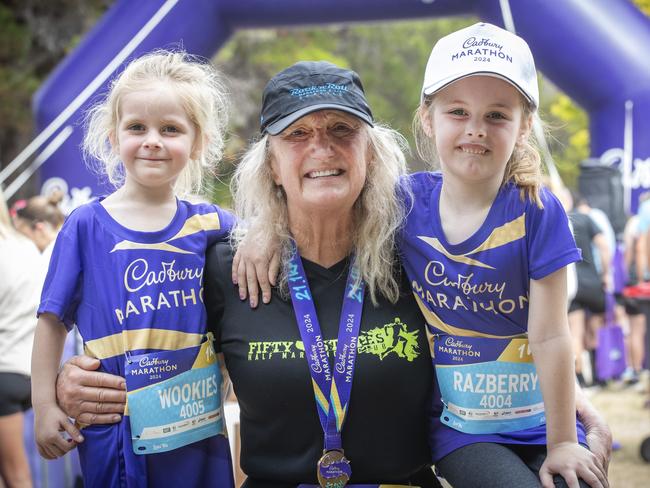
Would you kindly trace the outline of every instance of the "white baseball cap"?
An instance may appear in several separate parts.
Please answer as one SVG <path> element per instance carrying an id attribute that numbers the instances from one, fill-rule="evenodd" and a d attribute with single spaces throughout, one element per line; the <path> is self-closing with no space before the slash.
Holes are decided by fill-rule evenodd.
<path id="1" fill-rule="evenodd" d="M 434 45 L 426 67 L 421 97 L 435 93 L 452 83 L 463 78 L 474 75 L 482 75 L 498 77 L 510 83 L 517 88 L 534 107 L 539 106 L 539 91 L 534 60 L 528 44 L 520 37 L 494 25 L 487 23 L 478 23 L 452 33 L 442 38 Z"/>

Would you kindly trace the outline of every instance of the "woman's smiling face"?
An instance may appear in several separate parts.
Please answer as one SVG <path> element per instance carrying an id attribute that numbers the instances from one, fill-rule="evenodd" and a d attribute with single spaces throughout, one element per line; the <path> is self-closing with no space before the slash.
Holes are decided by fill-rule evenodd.
<path id="1" fill-rule="evenodd" d="M 338 110 L 322 110 L 306 115 L 295 122 L 278 135 L 270 137 L 271 166 L 275 183 L 283 188 L 286 194 L 288 208 L 310 212 L 350 212 L 364 187 L 369 157 L 369 140 L 365 123 L 354 116 Z"/>

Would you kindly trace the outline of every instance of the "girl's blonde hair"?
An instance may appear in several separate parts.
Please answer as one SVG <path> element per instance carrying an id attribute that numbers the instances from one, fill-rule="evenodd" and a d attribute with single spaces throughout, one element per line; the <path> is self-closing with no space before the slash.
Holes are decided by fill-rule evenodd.
<path id="1" fill-rule="evenodd" d="M 408 188 L 399 188 L 400 177 L 406 174 L 406 164 L 403 151 L 407 146 L 405 139 L 397 132 L 379 125 L 372 127 L 362 124 L 363 130 L 367 130 L 370 153 L 365 183 L 353 209 L 354 220 L 353 251 L 358 263 L 361 278 L 366 282 L 372 300 L 376 305 L 378 293 L 394 303 L 399 299 L 400 290 L 397 273 L 398 265 L 395 240 L 397 231 L 401 227 L 407 210 L 403 202 L 412 200 Z M 289 227 L 287 201 L 283 190 L 275 184 L 271 168 L 272 155 L 269 146 L 269 138 L 274 136 L 265 135 L 257 142 L 253 143 L 237 167 L 231 183 L 235 211 L 239 219 L 230 236 L 235 247 L 246 237 L 264 248 L 279 242 L 282 262 L 279 283 L 281 292 L 287 297 L 288 291 L 286 270 L 292 251 L 292 238 Z"/>
<path id="2" fill-rule="evenodd" d="M 518 141 L 506 165 L 502 186 L 511 181 L 519 188 L 522 200 L 528 198 L 540 208 L 544 208 L 539 193 L 543 185 L 542 176 L 542 166 L 538 143 L 533 130 L 525 141 Z M 435 94 L 426 95 L 415 114 L 412 125 L 418 156 L 435 168 L 439 167 L 439 159 L 437 149 L 435 145 L 435 134 L 427 135 L 422 123 L 422 117 L 426 116 L 433 121 L 433 109 Z M 536 109 L 520 95 L 523 108 L 522 120 L 536 116 Z M 430 131 L 434 131 L 433 125 Z"/>
<path id="3" fill-rule="evenodd" d="M 112 148 L 109 138 L 116 133 L 120 118 L 121 102 L 125 94 L 150 89 L 153 83 L 165 83 L 176 91 L 190 120 L 195 124 L 197 134 L 195 143 L 199 149 L 193 152 L 197 159 L 191 159 L 178 177 L 175 187 L 176 194 L 183 195 L 202 192 L 204 172 L 215 170 L 223 152 L 229 105 L 228 95 L 221 77 L 213 66 L 199 58 L 182 51 L 171 51 L 157 50 L 132 61 L 117 78 L 113 80 L 106 98 L 91 108 L 86 116 L 86 130 L 83 145 L 86 161 L 92 166 L 96 166 L 89 158 L 100 162 L 100 172 L 106 174 L 110 182 L 117 188 L 123 184 L 125 175 L 123 165 L 116 151 Z"/>

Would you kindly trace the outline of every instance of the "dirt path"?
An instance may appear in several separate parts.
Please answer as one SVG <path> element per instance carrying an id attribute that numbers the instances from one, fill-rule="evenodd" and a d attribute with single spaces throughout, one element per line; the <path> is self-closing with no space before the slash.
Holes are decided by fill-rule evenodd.
<path id="1" fill-rule="evenodd" d="M 624 388 L 620 385 L 613 384 L 604 389 L 590 395 L 591 400 L 607 419 L 613 433 L 614 440 L 622 446 L 614 452 L 610 463 L 609 476 L 611 488 L 650 488 L 650 464 L 643 461 L 640 454 L 640 444 L 646 437 L 650 437 L 650 409 L 644 408 L 644 404 L 649 397 L 647 384 L 650 380 L 645 378 L 645 388 L 637 386 Z M 641 393 L 644 388 L 647 393 Z"/>

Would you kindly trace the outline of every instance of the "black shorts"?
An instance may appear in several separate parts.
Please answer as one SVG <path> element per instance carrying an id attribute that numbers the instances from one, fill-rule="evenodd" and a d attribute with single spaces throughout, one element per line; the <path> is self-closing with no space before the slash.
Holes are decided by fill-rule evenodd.
<path id="1" fill-rule="evenodd" d="M 19 373 L 0 372 L 0 416 L 6 416 L 25 411 L 31 408 L 31 386 L 30 377 Z"/>
<path id="2" fill-rule="evenodd" d="M 578 310 L 583 310 L 588 311 L 593 314 L 601 314 L 605 312 L 605 293 L 600 282 L 590 280 L 584 283 L 579 283 L 578 289 L 576 295 L 569 305 L 568 311 L 571 312 Z"/>
<path id="3" fill-rule="evenodd" d="M 615 296 L 617 304 L 624 306 L 626 314 L 630 316 L 640 315 L 646 313 L 642 303 L 638 298 L 630 297 L 623 296 L 622 294 L 616 294 Z"/>

